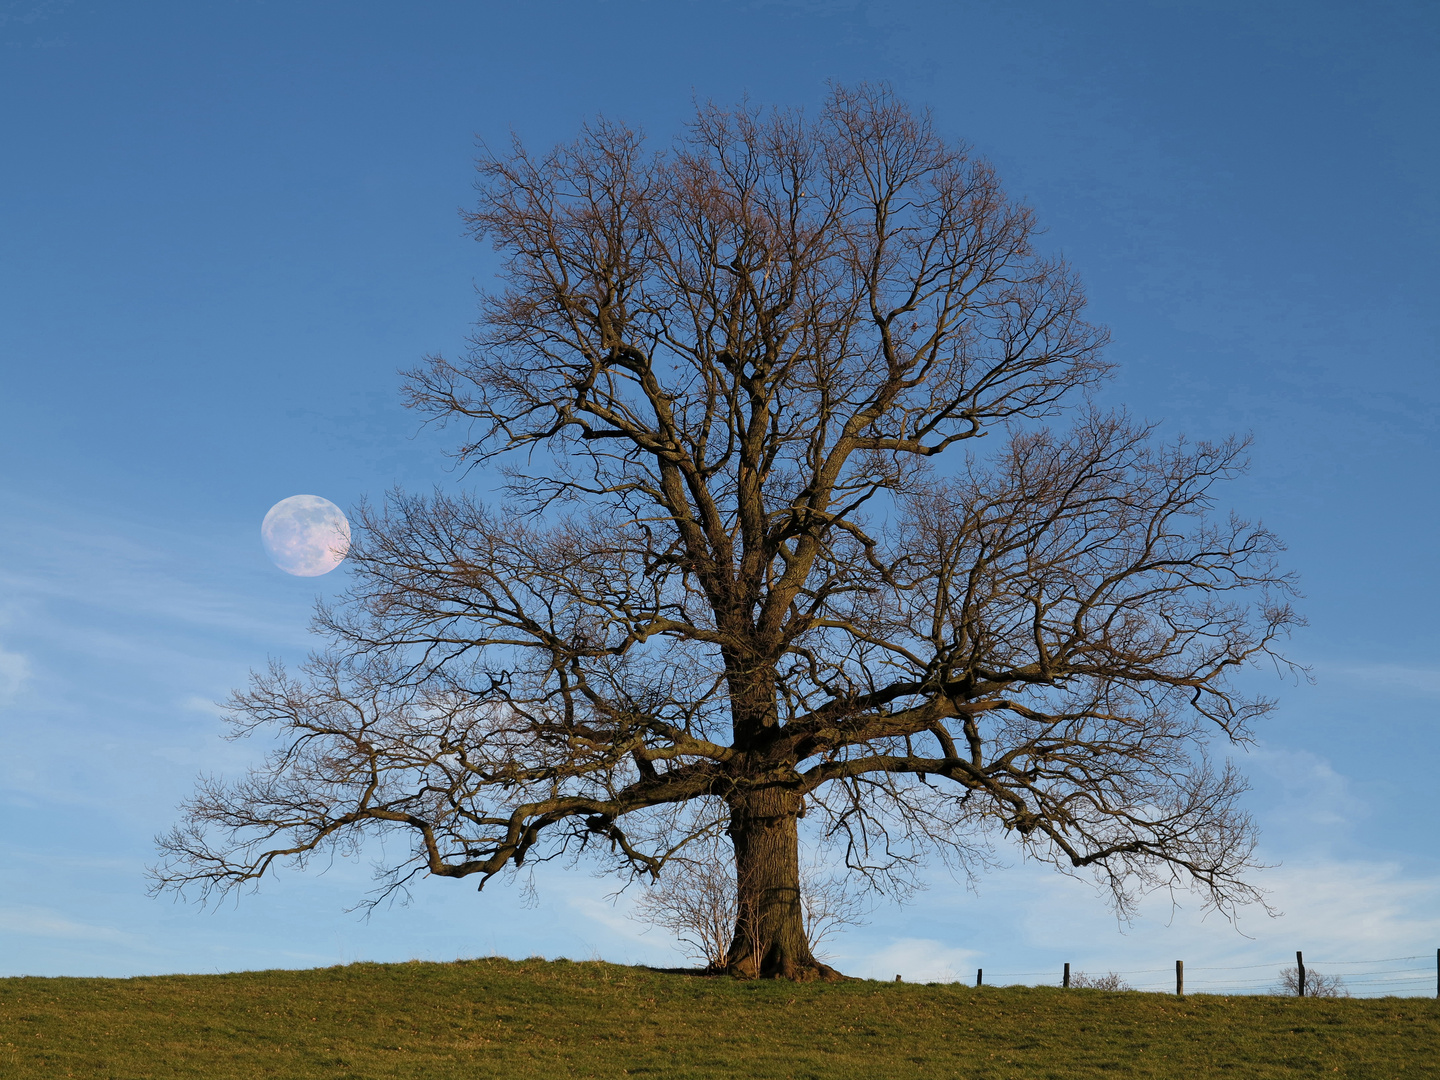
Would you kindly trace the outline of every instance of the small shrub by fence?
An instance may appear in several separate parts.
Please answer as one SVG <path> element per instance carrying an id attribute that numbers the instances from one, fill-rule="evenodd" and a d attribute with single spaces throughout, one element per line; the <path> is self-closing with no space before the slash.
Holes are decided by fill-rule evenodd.
<path id="1" fill-rule="evenodd" d="M 1432 957 L 1428 954 L 1368 960 L 1306 962 L 1299 951 L 1293 963 L 1285 960 L 1249 965 L 1187 965 L 1178 960 L 1173 967 L 1116 971 L 1071 972 L 1071 964 L 1058 965 L 1053 971 L 1007 972 L 977 969 L 975 985 L 1056 985 L 1064 987 L 1197 994 L 1329 997 L 1440 996 L 1440 948 Z"/>

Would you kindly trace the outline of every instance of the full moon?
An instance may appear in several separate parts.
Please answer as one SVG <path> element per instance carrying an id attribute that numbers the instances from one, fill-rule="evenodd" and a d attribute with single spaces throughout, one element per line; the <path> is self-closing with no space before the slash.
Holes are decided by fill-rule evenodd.
<path id="1" fill-rule="evenodd" d="M 344 559 L 350 544 L 349 521 L 337 505 L 319 496 L 302 494 L 289 497 L 275 504 L 264 517 L 261 528 L 262 541 L 268 555 L 277 567 L 291 575 L 309 577 L 322 575 L 336 568 Z"/>

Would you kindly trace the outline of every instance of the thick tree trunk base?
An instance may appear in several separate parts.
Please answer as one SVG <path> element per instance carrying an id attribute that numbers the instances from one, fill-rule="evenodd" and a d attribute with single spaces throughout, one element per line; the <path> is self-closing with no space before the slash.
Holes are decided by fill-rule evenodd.
<path id="1" fill-rule="evenodd" d="M 799 867 L 797 818 L 803 804 L 798 795 L 778 787 L 758 790 L 732 800 L 729 832 L 734 844 L 737 874 L 737 922 L 725 969 L 731 976 L 743 979 L 771 978 L 802 982 L 837 981 L 845 977 L 812 955 L 804 923 Z"/>
<path id="2" fill-rule="evenodd" d="M 849 978 L 833 968 L 813 958 L 796 962 L 787 958 L 781 959 L 772 964 L 761 964 L 758 968 L 750 957 L 731 962 L 725 973 L 737 979 L 780 979 L 799 982 L 839 982 Z"/>

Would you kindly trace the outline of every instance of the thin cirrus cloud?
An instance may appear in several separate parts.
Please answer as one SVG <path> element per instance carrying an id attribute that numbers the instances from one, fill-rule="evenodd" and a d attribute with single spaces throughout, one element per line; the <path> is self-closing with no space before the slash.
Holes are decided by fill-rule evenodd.
<path id="1" fill-rule="evenodd" d="M 935 939 L 906 937 L 897 939 L 873 952 L 855 958 L 850 970 L 857 976 L 884 980 L 893 978 L 897 974 L 910 981 L 919 982 L 940 981 L 944 982 L 967 981 L 972 976 L 980 955 L 976 950 L 957 947 Z"/>
<path id="2" fill-rule="evenodd" d="M 1233 922 L 1220 913 L 1204 910 L 1194 897 L 1159 889 L 1141 901 L 1136 920 L 1120 925 L 1087 882 L 1056 875 L 1042 867 L 1016 867 L 995 887 L 982 887 L 958 925 L 989 915 L 1019 922 L 1022 941 L 990 941 L 976 964 L 996 973 L 1030 971 L 1042 957 L 1056 967 L 1068 961 L 1084 972 L 1145 971 L 1180 959 L 1198 967 L 1238 970 L 1282 962 L 1299 948 L 1318 961 L 1376 960 L 1429 953 L 1440 938 L 1440 875 L 1419 873 L 1397 860 L 1329 857 L 1291 858 L 1280 864 L 1262 847 L 1259 858 L 1272 864 L 1252 877 L 1265 893 L 1269 911 L 1257 905 L 1241 909 Z M 1163 937 L 1152 931 L 1163 926 Z"/>
<path id="3" fill-rule="evenodd" d="M 197 628 L 233 642 L 236 638 L 303 649 L 310 645 L 303 619 L 295 619 L 297 601 L 307 607 L 311 598 L 264 591 L 258 586 L 271 577 L 255 549 L 252 526 L 197 524 L 191 528 L 158 527 L 123 519 L 106 519 L 75 513 L 61 517 L 50 511 L 48 522 L 0 536 L 0 584 L 16 602 L 7 622 L 29 636 L 44 635 L 47 627 L 63 631 L 67 638 L 118 623 L 132 648 L 153 649 L 155 642 L 135 633 L 138 619 L 165 635 L 179 635 L 190 643 Z M 21 517 L 28 507 L 15 506 Z"/>
<path id="4" fill-rule="evenodd" d="M 1322 844 L 1334 840 L 1337 828 L 1347 831 L 1371 811 L 1369 805 L 1356 793 L 1353 781 L 1337 770 L 1327 758 L 1308 750 L 1298 750 L 1262 743 L 1249 749 L 1245 756 L 1246 771 L 1252 775 L 1264 774 L 1273 802 L 1267 821 L 1306 826 L 1313 839 Z"/>
<path id="5" fill-rule="evenodd" d="M 31 665 L 27 656 L 21 653 L 9 651 L 0 646 L 0 700 L 7 700 L 17 695 L 29 680 L 31 675 Z"/>
<path id="6" fill-rule="evenodd" d="M 68 918 L 51 910 L 39 907 L 22 906 L 0 908 L 0 931 L 39 937 L 62 939 L 72 941 L 101 942 L 118 945 L 133 946 L 143 942 L 141 936 L 111 927 L 80 922 Z"/>
<path id="7" fill-rule="evenodd" d="M 1323 673 L 1352 684 L 1362 683 L 1390 694 L 1417 697 L 1440 697 L 1440 668 L 1394 664 L 1361 664 L 1357 665 L 1321 665 Z"/>

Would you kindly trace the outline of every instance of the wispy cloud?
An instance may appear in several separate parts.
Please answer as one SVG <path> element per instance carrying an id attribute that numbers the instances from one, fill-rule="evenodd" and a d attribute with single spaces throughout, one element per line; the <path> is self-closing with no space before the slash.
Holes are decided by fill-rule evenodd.
<path id="1" fill-rule="evenodd" d="M 1320 943 L 1338 959 L 1363 959 L 1428 950 L 1440 936 L 1440 879 L 1432 875 L 1416 876 L 1397 861 L 1331 859 L 1292 863 L 1268 873 L 1276 905 L 1284 912 L 1277 921 L 1289 938 Z"/>
<path id="2" fill-rule="evenodd" d="M 1317 664 L 1317 673 L 1323 678 L 1332 678 L 1352 684 L 1361 684 L 1385 693 L 1405 696 L 1440 697 L 1440 667 L 1380 663 L 1372 664 Z"/>
<path id="3" fill-rule="evenodd" d="M 90 941 L 133 946 L 143 943 L 140 936 L 110 927 L 77 922 L 44 908 L 34 907 L 0 908 L 0 932 L 16 933 L 32 936 L 75 941 Z"/>
<path id="4" fill-rule="evenodd" d="M 1176 908 L 1167 893 L 1155 893 L 1141 904 L 1140 918 L 1128 927 L 1120 927 L 1083 883 L 1027 867 L 1003 894 L 988 896 L 984 908 L 1015 907 L 1030 943 L 1064 960 L 1077 961 L 1086 971 L 1146 967 L 1172 956 L 1207 965 L 1247 965 L 1281 961 L 1299 948 L 1318 960 L 1347 961 L 1416 954 L 1433 947 L 1440 934 L 1440 875 L 1420 873 L 1394 859 L 1294 858 L 1251 876 L 1255 884 L 1266 891 L 1274 916 L 1258 908 L 1243 909 L 1234 925 L 1182 893 Z"/>
<path id="5" fill-rule="evenodd" d="M 614 904 L 601 899 L 583 896 L 571 896 L 565 905 L 585 918 L 598 924 L 619 937 L 633 943 L 652 946 L 657 943 L 653 935 L 647 936 L 645 925 L 630 917 L 632 906 L 625 898 Z"/>
<path id="6" fill-rule="evenodd" d="M 28 657 L 21 653 L 9 651 L 0 646 L 0 701 L 8 700 L 17 695 L 29 680 L 31 675 L 31 666 Z"/>
<path id="7" fill-rule="evenodd" d="M 27 634 L 43 633 L 54 624 L 86 637 L 93 647 L 111 655 L 127 647 L 154 648 L 156 638 L 186 642 L 200 636 L 270 648 L 310 645 L 307 625 L 312 597 L 343 588 L 344 576 L 297 590 L 262 559 L 257 534 L 246 524 L 233 521 L 199 523 L 193 528 L 163 527 L 137 521 L 64 512 L 0 490 L 7 518 L 0 526 L 0 588 L 11 597 L 12 611 L 0 612 L 5 625 L 22 627 Z"/>
<path id="8" fill-rule="evenodd" d="M 202 714 L 212 718 L 220 718 L 226 715 L 224 706 L 218 702 L 198 695 L 188 695 L 181 699 L 179 706 L 186 712 Z"/>
<path id="9" fill-rule="evenodd" d="M 1294 750 L 1261 743 L 1246 755 L 1246 765 L 1265 778 L 1278 797 L 1278 804 L 1267 812 L 1267 824 L 1307 825 L 1318 837 L 1333 839 L 1337 828 L 1349 828 L 1368 813 L 1369 807 L 1354 791 L 1350 779 L 1335 769 L 1327 758 L 1308 750 Z"/>
<path id="10" fill-rule="evenodd" d="M 949 982 L 963 980 L 974 970 L 979 953 L 971 949 L 948 945 L 938 940 L 926 938 L 907 937 L 896 939 L 875 951 L 853 956 L 841 956 L 838 961 L 846 973 L 861 977 L 888 980 L 899 974 L 904 979 L 914 982 L 944 981 Z"/>
<path id="11" fill-rule="evenodd" d="M 0 27 L 11 25 L 29 26 L 45 19 L 71 6 L 71 0 L 11 0 L 0 4 Z"/>

